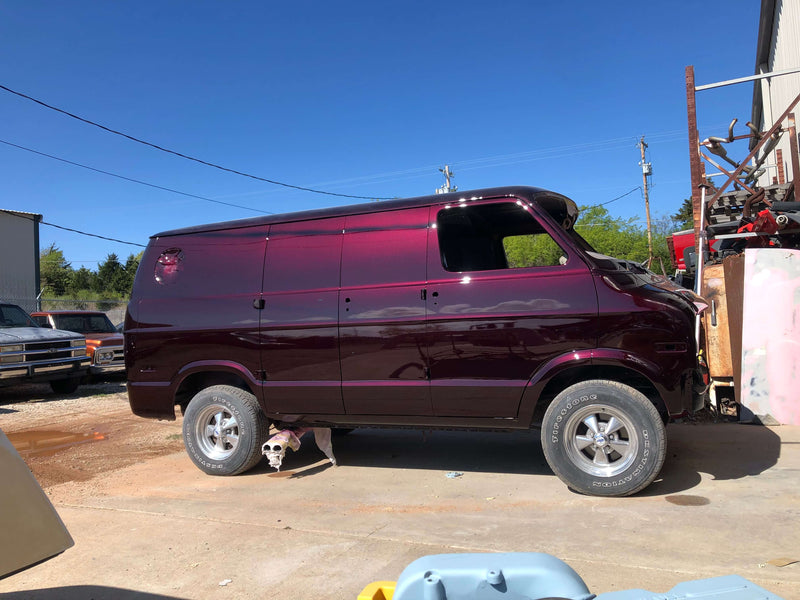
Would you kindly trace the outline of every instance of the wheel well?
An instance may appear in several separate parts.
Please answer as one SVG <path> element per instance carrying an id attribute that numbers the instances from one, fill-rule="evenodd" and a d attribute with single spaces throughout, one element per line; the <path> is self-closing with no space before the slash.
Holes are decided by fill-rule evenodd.
<path id="1" fill-rule="evenodd" d="M 251 393 L 254 393 L 243 378 L 233 373 L 221 371 L 206 372 L 194 373 L 183 380 L 178 388 L 175 398 L 175 404 L 180 406 L 182 413 L 185 413 L 186 408 L 190 400 L 201 390 L 214 385 L 228 385 L 239 388 Z"/>
<path id="2" fill-rule="evenodd" d="M 665 405 L 659 393 L 650 380 L 638 373 L 623 367 L 603 366 L 590 366 L 578 367 L 561 372 L 548 381 L 538 398 L 532 423 L 540 424 L 547 408 L 554 398 L 562 391 L 573 384 L 588 380 L 597 379 L 612 380 L 630 386 L 643 394 L 650 400 L 659 412 L 665 425 L 669 419 L 669 415 Z"/>

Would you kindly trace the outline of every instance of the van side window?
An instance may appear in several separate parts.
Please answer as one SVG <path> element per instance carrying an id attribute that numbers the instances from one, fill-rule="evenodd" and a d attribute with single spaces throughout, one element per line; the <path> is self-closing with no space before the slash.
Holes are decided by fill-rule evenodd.
<path id="1" fill-rule="evenodd" d="M 525 207 L 513 202 L 499 202 L 490 204 L 454 206 L 440 210 L 437 216 L 437 229 L 443 267 L 449 272 L 477 271 L 520 268 L 556 266 L 566 264 L 567 255 Z"/>

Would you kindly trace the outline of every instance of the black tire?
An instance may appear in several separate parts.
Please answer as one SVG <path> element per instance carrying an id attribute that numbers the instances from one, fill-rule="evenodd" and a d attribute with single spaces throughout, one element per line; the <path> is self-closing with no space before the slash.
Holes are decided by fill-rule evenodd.
<path id="1" fill-rule="evenodd" d="M 341 437 L 349 434 L 355 430 L 355 428 L 332 428 L 331 431 L 333 437 Z"/>
<path id="2" fill-rule="evenodd" d="M 79 386 L 80 382 L 79 378 L 69 378 L 65 379 L 53 380 L 49 382 L 52 391 L 57 394 L 71 394 L 75 392 Z"/>
<path id="3" fill-rule="evenodd" d="M 641 491 L 655 479 L 660 471 L 666 455 L 666 430 L 658 410 L 643 394 L 632 388 L 617 382 L 604 380 L 591 380 L 573 385 L 557 395 L 546 411 L 542 426 L 542 446 L 548 463 L 556 475 L 571 488 L 584 494 L 600 496 L 627 496 Z"/>
<path id="4" fill-rule="evenodd" d="M 255 397 L 247 391 L 229 385 L 215 385 L 200 391 L 191 400 L 184 414 L 183 429 L 184 445 L 192 461 L 205 473 L 213 475 L 237 475 L 254 467 L 262 458 L 261 447 L 268 437 L 269 421 L 260 409 Z"/>

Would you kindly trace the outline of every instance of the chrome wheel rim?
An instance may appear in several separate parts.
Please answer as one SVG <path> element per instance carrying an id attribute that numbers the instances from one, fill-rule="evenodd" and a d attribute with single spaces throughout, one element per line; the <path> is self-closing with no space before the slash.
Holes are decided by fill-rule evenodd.
<path id="1" fill-rule="evenodd" d="M 230 457 L 235 451 L 239 442 L 239 425 L 234 415 L 223 405 L 210 405 L 202 410 L 195 422 L 194 435 L 197 443 L 203 452 L 209 459 L 221 461 Z"/>
<path id="2" fill-rule="evenodd" d="M 605 405 L 592 405 L 584 407 L 572 415 L 566 423 L 567 452 L 572 462 L 582 471 L 593 476 L 612 477 L 624 472 L 633 462 L 638 452 L 640 441 L 639 434 L 625 413 Z"/>

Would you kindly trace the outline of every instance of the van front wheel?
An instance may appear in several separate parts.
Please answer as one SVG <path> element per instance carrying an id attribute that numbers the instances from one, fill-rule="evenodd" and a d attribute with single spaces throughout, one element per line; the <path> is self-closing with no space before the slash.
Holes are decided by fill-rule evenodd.
<path id="1" fill-rule="evenodd" d="M 573 385 L 557 395 L 546 411 L 542 426 L 542 444 L 545 456 L 554 473 L 572 489 L 585 494 L 603 496 L 627 496 L 642 490 L 656 478 L 663 464 L 666 453 L 666 434 L 665 427 L 657 409 L 643 394 L 628 386 L 609 380 L 590 380 Z"/>
<path id="2" fill-rule="evenodd" d="M 192 398 L 185 412 L 182 430 L 185 447 L 192 461 L 204 472 L 213 475 L 236 475 L 251 469 L 262 459 L 261 447 L 268 437 L 269 421 L 260 409 L 255 397 L 247 391 L 229 385 L 217 385 L 201 390 Z"/>

